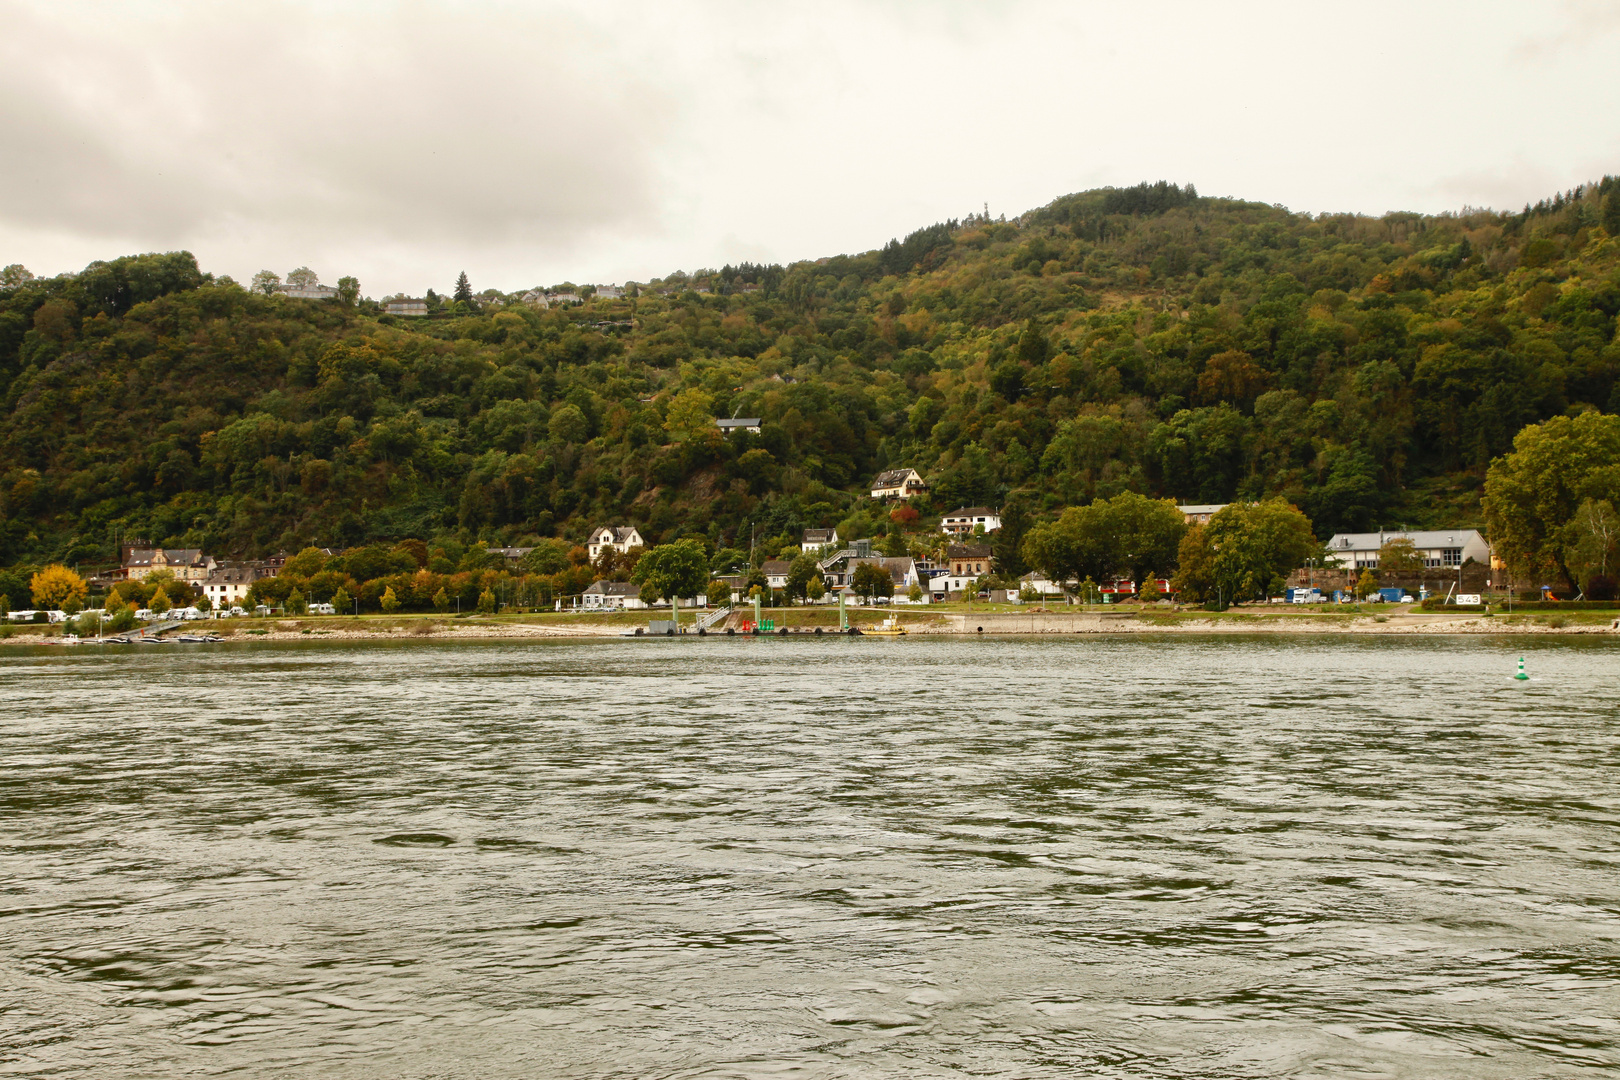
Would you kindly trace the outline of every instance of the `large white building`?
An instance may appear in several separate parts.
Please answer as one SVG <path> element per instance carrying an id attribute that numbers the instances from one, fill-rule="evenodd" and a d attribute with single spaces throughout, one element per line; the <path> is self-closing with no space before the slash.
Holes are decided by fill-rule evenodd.
<path id="1" fill-rule="evenodd" d="M 1455 570 L 1471 559 L 1482 566 L 1491 566 L 1491 549 L 1482 534 L 1476 530 L 1381 530 L 1377 532 L 1335 534 L 1326 545 L 1329 555 L 1337 558 L 1345 570 L 1377 569 L 1380 551 L 1390 540 L 1405 539 L 1410 541 L 1427 568 Z"/>
<path id="2" fill-rule="evenodd" d="M 964 536 L 973 533 L 976 527 L 981 527 L 985 533 L 996 531 L 1001 527 L 1001 519 L 998 510 L 985 507 L 962 507 L 943 515 L 941 528 L 946 534 Z"/>

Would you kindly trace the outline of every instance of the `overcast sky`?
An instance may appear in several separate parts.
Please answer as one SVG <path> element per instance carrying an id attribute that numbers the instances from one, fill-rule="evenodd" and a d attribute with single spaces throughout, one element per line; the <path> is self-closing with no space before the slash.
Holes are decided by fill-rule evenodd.
<path id="1" fill-rule="evenodd" d="M 239 278 L 309 264 L 327 283 L 352 273 L 370 296 L 448 288 L 464 268 L 477 288 L 636 280 L 738 260 L 782 261 L 869 249 L 920 226 L 982 208 L 1011 216 L 1072 191 L 1162 178 L 1312 212 L 1511 208 L 1620 169 L 1620 0 L 1311 3 L 1201 2 L 763 3 L 285 2 L 0 2 L 0 258 L 48 275 L 128 252 L 189 248 L 207 270 Z"/>

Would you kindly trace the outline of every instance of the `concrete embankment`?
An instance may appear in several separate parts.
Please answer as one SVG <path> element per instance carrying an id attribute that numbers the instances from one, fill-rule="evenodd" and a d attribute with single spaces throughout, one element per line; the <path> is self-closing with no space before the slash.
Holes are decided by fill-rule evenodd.
<path id="1" fill-rule="evenodd" d="M 1139 616 L 1135 613 L 1066 613 L 1057 611 L 1020 613 L 946 614 L 927 624 L 912 627 L 912 633 L 965 634 L 1029 634 L 1236 633 L 1336 633 L 1398 635 L 1425 634 L 1570 634 L 1603 635 L 1617 634 L 1616 623 L 1606 622 L 1555 626 L 1542 622 L 1518 621 L 1507 618 L 1418 613 L 1385 616 L 1319 617 L 1283 614 L 1227 615 L 1204 618 L 1181 616 Z"/>

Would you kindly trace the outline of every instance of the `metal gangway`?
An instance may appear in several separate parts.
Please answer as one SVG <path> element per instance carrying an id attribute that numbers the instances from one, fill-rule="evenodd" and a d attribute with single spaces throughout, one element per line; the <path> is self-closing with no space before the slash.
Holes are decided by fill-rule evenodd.
<path id="1" fill-rule="evenodd" d="M 709 612 L 699 617 L 696 621 L 696 627 L 700 630 L 706 630 L 725 620 L 732 612 L 732 607 L 728 605 Z"/>

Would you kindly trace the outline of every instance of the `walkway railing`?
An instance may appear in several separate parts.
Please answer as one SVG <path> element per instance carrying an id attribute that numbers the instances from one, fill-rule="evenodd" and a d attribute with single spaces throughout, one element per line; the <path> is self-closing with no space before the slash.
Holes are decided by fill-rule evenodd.
<path id="1" fill-rule="evenodd" d="M 696 625 L 698 629 L 707 629 L 722 621 L 730 615 L 732 611 L 730 605 L 713 610 L 698 618 Z"/>

